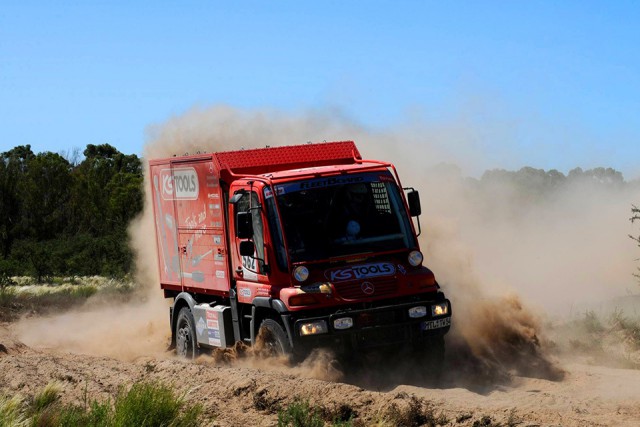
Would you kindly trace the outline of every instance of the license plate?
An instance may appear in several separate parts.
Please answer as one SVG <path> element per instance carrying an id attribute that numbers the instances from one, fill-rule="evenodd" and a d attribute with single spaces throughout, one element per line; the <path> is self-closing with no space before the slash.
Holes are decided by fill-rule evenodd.
<path id="1" fill-rule="evenodd" d="M 429 330 L 441 328 L 446 327 L 451 325 L 451 320 L 450 316 L 445 318 L 441 319 L 422 322 L 421 327 L 422 330 Z"/>

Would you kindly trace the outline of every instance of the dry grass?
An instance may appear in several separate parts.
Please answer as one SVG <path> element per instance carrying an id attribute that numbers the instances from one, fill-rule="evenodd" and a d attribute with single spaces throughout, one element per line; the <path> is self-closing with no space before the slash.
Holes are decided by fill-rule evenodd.
<path id="1" fill-rule="evenodd" d="M 619 368 L 640 369 L 640 315 L 625 314 L 621 309 L 616 309 L 609 313 L 597 313 L 593 311 L 586 311 L 567 322 L 552 326 L 552 331 L 559 352 L 585 357 L 590 363 Z"/>
<path id="2" fill-rule="evenodd" d="M 81 305 L 91 298 L 102 297 L 112 300 L 125 299 L 136 290 L 136 285 L 132 281 L 111 279 L 100 276 L 55 278 L 46 283 L 38 284 L 35 279 L 28 277 L 15 277 L 9 278 L 5 276 L 0 284 L 0 321 L 12 321 L 23 315 L 40 315 L 67 309 Z"/>

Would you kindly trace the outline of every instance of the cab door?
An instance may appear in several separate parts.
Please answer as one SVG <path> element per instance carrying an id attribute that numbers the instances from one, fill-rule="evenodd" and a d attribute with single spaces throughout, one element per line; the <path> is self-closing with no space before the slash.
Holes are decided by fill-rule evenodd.
<path id="1" fill-rule="evenodd" d="M 232 265 L 234 278 L 238 289 L 238 297 L 240 301 L 250 302 L 254 296 L 258 296 L 262 287 L 257 285 L 268 283 L 267 268 L 267 247 L 265 239 L 264 205 L 261 195 L 262 191 L 260 187 L 254 183 L 251 185 L 247 184 L 235 184 L 231 186 L 230 191 L 229 216 L 230 220 L 231 234 Z M 244 227 L 238 222 L 242 220 L 249 222 L 251 230 L 250 235 L 244 236 L 238 231 Z M 243 244 L 246 251 L 248 241 L 254 244 L 252 254 L 241 253 L 241 248 Z"/>

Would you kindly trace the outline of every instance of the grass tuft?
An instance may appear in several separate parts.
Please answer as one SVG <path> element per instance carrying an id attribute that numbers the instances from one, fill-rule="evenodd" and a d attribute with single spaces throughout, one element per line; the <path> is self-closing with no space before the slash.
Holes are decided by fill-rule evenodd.
<path id="1" fill-rule="evenodd" d="M 433 427 L 448 424 L 448 419 L 442 414 L 436 415 L 434 409 L 422 400 L 412 396 L 406 407 L 402 408 L 394 402 L 390 405 L 383 416 L 384 424 L 388 425 L 408 427 L 413 427 L 424 426 Z"/>
<path id="2" fill-rule="evenodd" d="M 194 425 L 201 414 L 201 407 L 197 406 L 185 407 L 184 397 L 176 397 L 172 389 L 165 385 L 157 383 L 140 383 L 132 386 L 128 393 L 121 390 L 116 398 L 114 409 L 114 425 L 148 426 L 171 425 L 176 427 Z"/>
<path id="3" fill-rule="evenodd" d="M 330 409 L 323 406 L 314 406 L 310 404 L 308 400 L 296 399 L 285 408 L 278 411 L 278 427 L 321 427 L 327 424 L 333 427 L 360 427 L 364 425 L 360 422 L 354 420 L 357 415 L 355 411 L 347 405 L 343 405 Z"/>
<path id="4" fill-rule="evenodd" d="M 181 427 L 194 426 L 200 424 L 202 405 L 188 405 L 182 396 L 177 396 L 170 387 L 159 383 L 136 383 L 128 390 L 121 388 L 113 403 L 109 400 L 101 402 L 95 401 L 82 406 L 60 403 L 60 387 L 56 382 L 48 385 L 28 403 L 18 397 L 0 398 L 0 427 L 17 427 L 28 426 L 49 427 L 84 426 L 105 427 L 162 426 Z"/>
<path id="5" fill-rule="evenodd" d="M 12 397 L 4 396 L 0 396 L 0 427 L 21 427 L 29 425 L 29 418 L 26 416 L 22 399 L 17 395 Z"/>
<path id="6" fill-rule="evenodd" d="M 59 399 L 60 395 L 61 388 L 60 384 L 56 382 L 48 383 L 43 390 L 34 396 L 32 405 L 32 409 L 36 412 L 40 412 L 42 411 L 54 403 Z"/>
<path id="7" fill-rule="evenodd" d="M 312 407 L 307 400 L 296 400 L 282 410 L 278 412 L 278 427 L 324 427 L 324 421 L 321 416 L 318 408 Z"/>

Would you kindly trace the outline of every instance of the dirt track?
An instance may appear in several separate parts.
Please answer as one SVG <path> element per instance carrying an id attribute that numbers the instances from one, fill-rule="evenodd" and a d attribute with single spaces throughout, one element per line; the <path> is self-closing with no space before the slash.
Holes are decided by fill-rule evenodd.
<path id="1" fill-rule="evenodd" d="M 438 388 L 411 379 L 411 368 L 403 380 L 393 381 L 393 370 L 381 382 L 375 378 L 380 371 L 363 369 L 357 377 L 335 381 L 339 374 L 333 371 L 333 365 L 321 357 L 297 368 L 287 368 L 274 360 L 267 361 L 248 358 L 229 364 L 222 363 L 209 356 L 202 357 L 195 362 L 176 361 L 168 352 L 126 360 L 109 357 L 74 354 L 51 348 L 34 348 L 21 343 L 16 337 L 13 324 L 0 325 L 0 391 L 9 394 L 31 395 L 55 379 L 63 385 L 63 400 L 81 403 L 86 393 L 89 399 L 106 397 L 116 392 L 119 386 L 142 380 L 159 380 L 173 384 L 183 391 L 188 391 L 188 399 L 203 402 L 211 426 L 277 425 L 277 408 L 285 406 L 297 397 L 308 399 L 312 404 L 353 413 L 367 426 L 379 422 L 392 403 L 404 407 L 410 404 L 414 396 L 435 408 L 435 415 L 443 414 L 448 420 L 448 425 L 470 426 L 475 425 L 572 426 L 640 426 L 640 371 L 608 368 L 576 363 L 559 363 L 565 372 L 564 379 L 557 381 L 513 376 L 509 381 L 498 384 L 484 383 L 483 387 L 459 386 L 466 383 L 463 378 L 447 374 Z M 479 424 L 483 417 L 491 417 L 493 424 Z M 320 379 L 333 377 L 334 381 Z"/>

